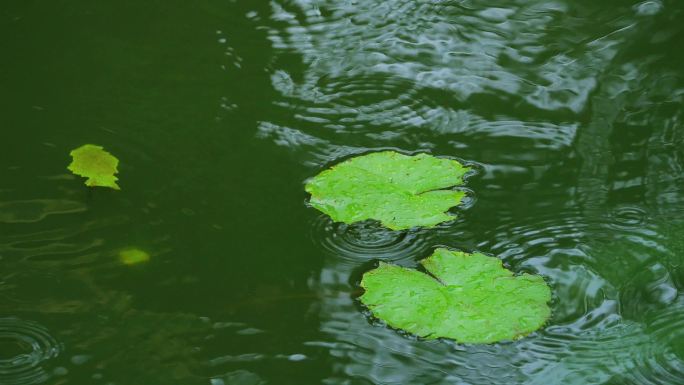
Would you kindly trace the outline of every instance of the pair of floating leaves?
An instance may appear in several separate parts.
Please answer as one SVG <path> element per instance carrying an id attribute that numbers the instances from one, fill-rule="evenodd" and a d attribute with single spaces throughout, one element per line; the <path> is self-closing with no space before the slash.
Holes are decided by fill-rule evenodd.
<path id="1" fill-rule="evenodd" d="M 455 218 L 445 212 L 460 203 L 465 196 L 465 192 L 446 189 L 463 184 L 463 175 L 470 169 L 455 160 L 434 157 L 426 154 L 408 156 L 391 151 L 385 151 L 356 157 L 341 163 L 317 175 L 306 184 L 305 189 L 311 194 L 310 205 L 327 214 L 335 221 L 349 224 L 369 219 L 378 220 L 385 226 L 393 230 L 399 230 L 417 226 L 430 227 Z"/>
<path id="2" fill-rule="evenodd" d="M 85 183 L 87 186 L 92 187 L 98 186 L 111 188 L 117 190 L 121 190 L 116 181 L 119 179 L 114 175 L 119 172 L 117 169 L 119 160 L 100 146 L 90 144 L 86 144 L 69 152 L 73 159 L 68 168 L 74 174 L 88 178 Z"/>
<path id="3" fill-rule="evenodd" d="M 359 298 L 375 316 L 391 326 L 425 338 L 448 338 L 464 343 L 488 343 L 519 338 L 539 329 L 551 314 L 547 304 L 551 297 L 550 289 L 541 277 L 527 274 L 516 276 L 502 266 L 501 260 L 478 253 L 470 254 L 438 248 L 432 256 L 420 262 L 430 275 L 418 271 L 384 263 L 364 275 L 361 284 L 366 292 Z M 349 224 L 369 219 L 377 220 L 390 229 L 399 230 L 417 226 L 429 227 L 454 219 L 447 211 L 461 202 L 465 194 L 461 191 L 448 189 L 462 184 L 464 175 L 469 169 L 455 160 L 438 158 L 425 154 L 409 156 L 390 151 L 385 151 L 352 158 L 318 174 L 307 183 L 304 189 L 311 194 L 310 204 L 330 216 L 333 220 Z"/>
<path id="4" fill-rule="evenodd" d="M 364 275 L 361 284 L 366 292 L 359 298 L 375 316 L 391 326 L 428 339 L 447 338 L 464 343 L 491 343 L 504 340 L 513 340 L 526 335 L 540 328 L 550 316 L 550 309 L 547 304 L 551 298 L 550 289 L 541 276 L 525 274 L 516 276 L 502 266 L 501 260 L 478 253 L 470 254 L 438 248 L 433 255 L 420 262 L 430 275 L 418 271 L 384 263 Z"/>

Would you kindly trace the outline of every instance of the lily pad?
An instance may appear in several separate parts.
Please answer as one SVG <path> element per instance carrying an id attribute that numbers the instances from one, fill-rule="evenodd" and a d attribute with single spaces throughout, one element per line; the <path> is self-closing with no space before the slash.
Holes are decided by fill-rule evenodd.
<path id="1" fill-rule="evenodd" d="M 366 292 L 359 298 L 370 310 L 374 316 L 384 321 L 390 326 L 428 339 L 447 338 L 464 343 L 489 343 L 520 338 L 540 328 L 550 316 L 549 302 L 551 298 L 551 291 L 541 276 L 525 274 L 514 276 L 512 272 L 503 267 L 500 259 L 477 253 L 470 254 L 441 248 L 435 250 L 434 255 L 420 262 L 430 275 L 411 269 L 385 263 L 381 263 L 379 267 L 364 274 L 361 284 Z"/>
<path id="2" fill-rule="evenodd" d="M 104 187 L 108 187 L 117 190 L 121 190 L 116 182 L 118 179 L 114 174 L 118 173 L 117 167 L 119 160 L 100 146 L 90 144 L 86 144 L 69 152 L 73 159 L 72 163 L 67 168 L 75 174 L 88 178 L 85 183 L 89 187 L 99 186 Z"/>
<path id="3" fill-rule="evenodd" d="M 327 214 L 335 221 L 349 224 L 369 219 L 377 220 L 394 231 L 419 226 L 430 227 L 456 218 L 445 212 L 460 203 L 466 194 L 462 191 L 446 189 L 463 184 L 463 175 L 470 169 L 455 160 L 439 158 L 426 154 L 410 156 L 391 151 L 385 151 L 352 158 L 322 172 L 307 182 L 305 189 L 311 194 L 310 205 Z"/>

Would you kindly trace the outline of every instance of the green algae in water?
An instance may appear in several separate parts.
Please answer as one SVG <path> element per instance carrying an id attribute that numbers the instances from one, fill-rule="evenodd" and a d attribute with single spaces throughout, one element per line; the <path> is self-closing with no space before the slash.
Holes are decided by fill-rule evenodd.
<path id="1" fill-rule="evenodd" d="M 551 298 L 551 291 L 541 276 L 525 274 L 514 276 L 512 272 L 503 267 L 501 260 L 478 253 L 469 254 L 440 248 L 421 263 L 431 276 L 418 271 L 381 262 L 379 267 L 364 274 L 361 284 L 365 292 L 359 299 L 370 309 L 374 316 L 384 321 L 391 326 L 428 339 L 447 338 L 464 343 L 489 343 L 520 338 L 540 328 L 550 316 L 549 302 Z"/>
<path id="2" fill-rule="evenodd" d="M 150 255 L 146 251 L 136 248 L 127 248 L 119 252 L 119 259 L 123 264 L 128 265 L 135 265 L 147 262 L 150 260 Z"/>

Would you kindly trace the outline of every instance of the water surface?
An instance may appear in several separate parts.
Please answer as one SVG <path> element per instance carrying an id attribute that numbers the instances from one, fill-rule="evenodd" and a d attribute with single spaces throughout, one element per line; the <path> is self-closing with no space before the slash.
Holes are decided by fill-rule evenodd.
<path id="1" fill-rule="evenodd" d="M 209 385 L 296 384 L 684 384 L 684 52 L 684 6 L 672 0 L 638 2 L 353 0 L 39 2 L 11 0 L 0 6 L 0 130 L 0 384 L 205 384 Z M 421 340 L 394 331 L 373 320 L 357 301 L 359 277 L 380 260 L 413 267 L 437 246 L 496 254 L 512 271 L 542 274 L 553 288 L 552 317 L 545 328 L 520 341 L 480 346 Z M 459 219 L 428 230 L 388 231 L 371 222 L 352 225 L 337 224 L 307 205 L 303 181 L 330 165 L 354 155 L 384 149 L 452 157 L 471 163 L 477 171 L 468 181 L 472 201 L 454 211 Z M 88 142 L 102 145 L 120 159 L 120 191 L 89 190 L 66 170 L 69 150 Z M 140 266 L 123 266 L 118 251 L 132 246 L 148 251 L 152 260 Z"/>

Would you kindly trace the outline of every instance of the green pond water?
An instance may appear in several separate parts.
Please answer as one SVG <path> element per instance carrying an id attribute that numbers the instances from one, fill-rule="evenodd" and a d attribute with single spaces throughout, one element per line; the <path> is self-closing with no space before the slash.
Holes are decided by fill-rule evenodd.
<path id="1" fill-rule="evenodd" d="M 605 384 L 609 385 L 684 384 L 684 36 L 684 4 L 674 0 L 620 1 L 275 0 L 267 1 L 56 1 L 4 0 L 0 10 L 0 384 L 207 385 L 302 384 Z M 421 340 L 392 329 L 373 319 L 359 301 L 361 275 L 383 261 L 413 268 L 438 246 L 497 255 L 512 272 L 541 274 L 553 289 L 552 316 L 542 329 L 519 341 L 485 345 L 458 344 L 447 340 Z M 387 149 L 457 158 L 476 169 L 467 182 L 468 202 L 452 210 L 459 218 L 432 229 L 388 231 L 371 222 L 343 226 L 307 205 L 304 181 L 329 166 L 353 155 Z M 120 191 L 88 188 L 67 170 L 70 150 L 88 142 L 101 145 L 120 159 Z M 150 261 L 131 266 L 120 263 L 119 251 L 134 247 L 150 253 Z"/>

